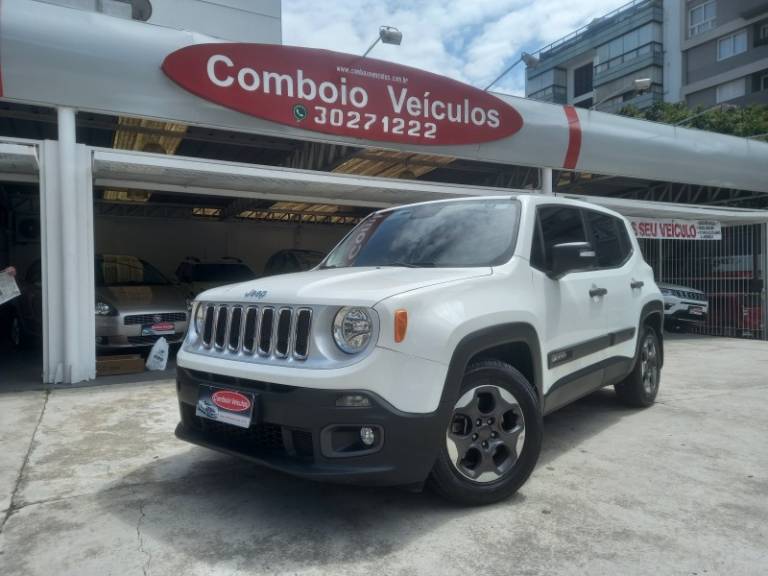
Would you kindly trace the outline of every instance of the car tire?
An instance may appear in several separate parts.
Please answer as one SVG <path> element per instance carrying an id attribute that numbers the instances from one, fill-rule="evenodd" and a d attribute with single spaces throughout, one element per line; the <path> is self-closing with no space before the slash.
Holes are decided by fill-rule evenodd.
<path id="1" fill-rule="evenodd" d="M 17 313 L 12 313 L 9 320 L 8 325 L 7 339 L 13 349 L 20 350 L 24 348 L 27 341 L 27 337 L 25 333 L 21 319 Z"/>
<path id="2" fill-rule="evenodd" d="M 442 497 L 461 505 L 486 505 L 507 498 L 520 488 L 534 469 L 540 453 L 542 436 L 542 415 L 535 389 L 519 371 L 503 361 L 486 360 L 471 364 L 465 372 L 456 404 L 452 410 L 438 458 L 426 484 Z"/>
<path id="3" fill-rule="evenodd" d="M 614 386 L 617 396 L 621 402 L 629 406 L 643 408 L 652 405 L 655 401 L 659 389 L 661 372 L 660 365 L 661 358 L 660 344 L 658 336 L 653 328 L 646 325 L 643 329 L 633 370 L 627 378 Z"/>

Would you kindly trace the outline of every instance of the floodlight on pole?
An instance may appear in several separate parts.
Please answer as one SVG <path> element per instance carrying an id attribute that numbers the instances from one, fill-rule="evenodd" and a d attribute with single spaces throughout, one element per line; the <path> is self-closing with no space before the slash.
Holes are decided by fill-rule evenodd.
<path id="1" fill-rule="evenodd" d="M 638 94 L 642 94 L 648 91 L 652 85 L 652 78 L 637 78 L 633 80 L 631 88 L 623 87 L 616 91 L 610 94 L 593 105 L 588 109 L 593 110 L 608 100 L 625 93 L 630 92 L 635 92 Z"/>
<path id="2" fill-rule="evenodd" d="M 525 62 L 527 67 L 531 67 L 536 66 L 539 62 L 539 58 L 526 52 L 522 52 L 521 56 L 510 65 L 505 70 L 482 90 L 487 91 L 502 78 L 521 62 Z"/>
<path id="3" fill-rule="evenodd" d="M 366 57 L 380 40 L 383 44 L 400 45 L 402 41 L 402 32 L 395 27 L 387 26 L 381 26 L 379 29 L 379 35 L 361 57 Z"/>

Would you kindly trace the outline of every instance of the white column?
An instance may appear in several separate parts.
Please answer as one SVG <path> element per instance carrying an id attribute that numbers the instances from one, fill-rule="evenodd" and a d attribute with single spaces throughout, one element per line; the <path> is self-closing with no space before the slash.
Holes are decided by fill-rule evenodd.
<path id="1" fill-rule="evenodd" d="M 768 341 L 768 224 L 763 224 L 761 227 L 762 241 L 762 268 L 761 272 L 762 286 L 762 300 L 763 322 L 763 338 Z"/>
<path id="2" fill-rule="evenodd" d="M 77 290 L 78 259 L 76 238 L 78 225 L 77 200 L 77 187 L 75 167 L 76 151 L 75 110 L 70 108 L 58 108 L 59 189 L 61 201 L 61 240 L 63 299 L 64 308 L 63 312 L 64 364 L 63 378 L 65 383 L 72 383 L 73 362 L 78 355 L 77 320 L 78 305 Z"/>
<path id="3" fill-rule="evenodd" d="M 41 148 L 41 251 L 43 278 L 43 327 L 44 331 L 43 378 L 46 383 L 74 383 L 95 378 L 95 356 L 93 212 L 93 194 L 90 149 L 75 142 L 75 111 L 65 108 L 58 111 L 59 141 L 45 141 Z"/>
<path id="4" fill-rule="evenodd" d="M 540 168 L 541 188 L 542 194 L 547 195 L 553 195 L 553 174 L 551 168 Z"/>
<path id="5" fill-rule="evenodd" d="M 44 141 L 40 148 L 41 246 L 41 251 L 43 322 L 43 381 L 47 383 L 58 383 L 64 381 L 64 349 L 63 344 L 64 308 L 61 243 L 61 198 L 59 194 L 58 145 L 56 141 Z"/>

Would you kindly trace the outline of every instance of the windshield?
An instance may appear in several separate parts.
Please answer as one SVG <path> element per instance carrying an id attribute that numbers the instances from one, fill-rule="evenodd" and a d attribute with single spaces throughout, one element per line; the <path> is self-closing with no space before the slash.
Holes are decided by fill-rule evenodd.
<path id="1" fill-rule="evenodd" d="M 95 276 L 95 286 L 145 286 L 166 285 L 171 284 L 158 270 L 146 262 L 133 256 L 105 256 L 96 257 Z"/>
<path id="2" fill-rule="evenodd" d="M 329 255 L 321 268 L 381 266 L 432 267 L 471 267 L 494 266 L 504 263 L 511 257 L 516 236 L 520 204 L 513 199 L 494 199 L 417 205 L 374 214 L 359 224 Z"/>
<path id="3" fill-rule="evenodd" d="M 191 270 L 191 281 L 196 282 L 235 282 L 253 279 L 255 276 L 249 267 L 243 264 L 211 263 L 195 264 Z"/>

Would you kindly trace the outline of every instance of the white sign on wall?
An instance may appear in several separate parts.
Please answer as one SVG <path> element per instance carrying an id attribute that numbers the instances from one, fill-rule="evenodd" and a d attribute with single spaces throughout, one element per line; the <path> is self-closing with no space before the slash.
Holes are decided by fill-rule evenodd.
<path id="1" fill-rule="evenodd" d="M 689 220 L 642 218 L 629 217 L 632 227 L 637 238 L 665 239 L 678 240 L 722 240 L 721 224 L 719 221 L 703 220 Z"/>

